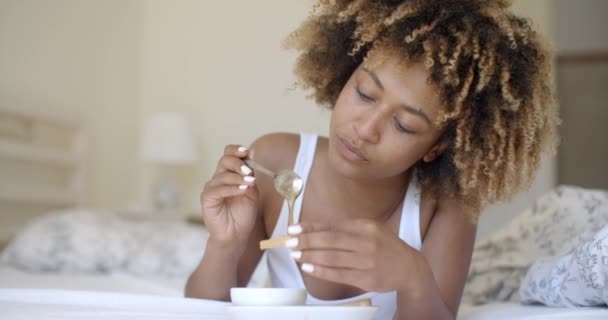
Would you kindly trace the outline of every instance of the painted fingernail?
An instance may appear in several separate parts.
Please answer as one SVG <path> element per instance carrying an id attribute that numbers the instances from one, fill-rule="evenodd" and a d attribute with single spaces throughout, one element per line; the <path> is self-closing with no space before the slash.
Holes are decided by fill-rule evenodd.
<path id="1" fill-rule="evenodd" d="M 297 260 L 299 260 L 302 256 L 302 251 L 293 251 L 291 252 L 290 253 L 291 257 Z"/>
<path id="2" fill-rule="evenodd" d="M 250 183 L 255 181 L 256 179 L 255 177 L 251 176 L 245 176 L 244 175 L 243 180 L 246 182 Z"/>
<path id="3" fill-rule="evenodd" d="M 240 168 L 241 172 L 245 175 L 248 175 L 252 173 L 252 169 L 245 165 L 242 165 Z"/>
<path id="4" fill-rule="evenodd" d="M 239 152 L 244 152 L 248 150 L 249 149 L 243 146 L 241 146 L 236 150 Z"/>
<path id="5" fill-rule="evenodd" d="M 303 230 L 301 226 L 299 225 L 293 225 L 288 227 L 287 231 L 289 235 L 297 235 L 301 234 Z"/>
<path id="6" fill-rule="evenodd" d="M 290 238 L 285 242 L 285 246 L 289 248 L 294 248 L 298 245 L 299 241 L 298 238 Z"/>
<path id="7" fill-rule="evenodd" d="M 305 272 L 310 273 L 314 272 L 314 265 L 313 265 L 309 263 L 303 263 L 301 266 L 301 270 Z"/>
<path id="8" fill-rule="evenodd" d="M 247 189 L 248 186 L 246 185 L 239 185 L 239 187 L 237 187 L 241 190 L 243 190 Z"/>

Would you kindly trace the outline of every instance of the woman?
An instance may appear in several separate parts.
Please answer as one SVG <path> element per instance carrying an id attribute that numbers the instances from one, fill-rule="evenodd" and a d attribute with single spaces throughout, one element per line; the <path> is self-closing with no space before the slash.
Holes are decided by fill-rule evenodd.
<path id="1" fill-rule="evenodd" d="M 228 300 L 230 287 L 245 286 L 263 253 L 257 247 L 260 240 L 287 234 L 293 235 L 284 248 L 270 250 L 267 257 L 273 286 L 307 288 L 309 304 L 337 303 L 369 298 L 381 308 L 376 319 L 455 319 L 471 258 L 478 215 L 484 206 L 507 198 L 528 186 L 535 175 L 542 149 L 554 145 L 553 131 L 557 121 L 550 84 L 550 57 L 527 21 L 508 12 L 508 1 L 484 0 L 447 0 L 363 1 L 320 1 L 306 21 L 286 39 L 286 46 L 300 51 L 295 71 L 303 87 L 309 89 L 317 102 L 332 109 L 329 138 L 310 135 L 271 134 L 257 139 L 250 148 L 228 145 L 214 175 L 201 194 L 202 211 L 210 236 L 203 259 L 188 281 L 186 296 Z M 282 198 L 274 191 L 271 178 L 255 174 L 242 162 L 254 152 L 256 161 L 274 170 L 292 168 L 304 179 L 305 187 L 296 205 L 294 225 L 287 226 L 287 211 Z"/>

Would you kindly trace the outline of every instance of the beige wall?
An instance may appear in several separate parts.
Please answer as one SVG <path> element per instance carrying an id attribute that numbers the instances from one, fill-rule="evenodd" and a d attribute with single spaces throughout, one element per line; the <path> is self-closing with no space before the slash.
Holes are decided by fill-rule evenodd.
<path id="1" fill-rule="evenodd" d="M 128 201 L 134 185 L 131 176 L 135 166 L 132 150 L 136 147 L 134 126 L 139 118 L 142 21 L 142 1 L 105 0 L 101 1 L 87 0 L 0 0 L 0 103 L 64 111 L 80 115 L 90 125 L 91 151 L 88 161 L 90 172 L 88 204 L 99 206 L 118 206 Z"/>
<path id="2" fill-rule="evenodd" d="M 206 3 L 194 0 L 175 2 L 149 0 L 146 7 L 144 52 L 143 113 L 157 110 L 180 109 L 191 115 L 197 131 L 202 141 L 202 160 L 194 179 L 187 181 L 193 192 L 210 175 L 215 165 L 214 161 L 221 155 L 225 143 L 248 143 L 255 137 L 266 132 L 310 130 L 326 134 L 328 114 L 319 112 L 312 102 L 304 99 L 302 92 L 285 92 L 293 78 L 290 71 L 294 56 L 280 49 L 279 43 L 288 31 L 294 28 L 307 12 L 310 1 L 276 1 L 215 3 L 212 11 Z M 500 225 L 509 220 L 536 197 L 554 186 L 555 161 L 552 157 L 543 162 L 538 178 L 530 191 L 517 197 L 512 204 L 489 208 L 480 225 L 480 237 L 484 237 Z M 552 5 L 549 0 L 524 1 L 519 0 L 514 2 L 514 10 L 533 19 L 538 30 L 551 36 L 552 24 Z M 144 185 L 150 181 L 150 172 L 142 173 Z M 251 12 L 281 12 L 280 15 L 267 14 L 257 15 Z M 188 196 L 194 204 L 198 194 L 193 193 Z"/>
<path id="3" fill-rule="evenodd" d="M 280 42 L 306 15 L 312 1 L 292 0 L 241 1 L 155 0 L 0 0 L 0 101 L 80 112 L 90 124 L 94 151 L 89 159 L 91 174 L 89 199 L 92 205 L 107 207 L 126 207 L 145 200 L 146 186 L 153 178 L 153 168 L 137 160 L 137 140 L 142 119 L 151 112 L 171 110 L 183 112 L 188 116 L 200 141 L 201 160 L 193 170 L 180 170 L 188 207 L 195 207 L 200 186 L 209 177 L 225 143 L 247 144 L 260 134 L 276 131 L 313 131 L 326 134 L 329 115 L 319 109 L 299 91 L 290 91 L 293 78 L 291 71 L 294 55 L 281 49 Z M 554 161 L 548 160 L 543 165 L 541 174 L 532 191 L 517 199 L 513 205 L 493 208 L 481 220 L 481 236 L 508 220 L 532 199 L 552 186 Z M 514 9 L 533 18 L 542 32 L 550 35 L 552 28 L 551 0 L 516 0 Z"/>
<path id="4" fill-rule="evenodd" d="M 187 195 L 192 207 L 197 205 L 198 193 L 203 182 L 211 176 L 225 144 L 233 143 L 246 145 L 262 134 L 275 131 L 311 131 L 327 133 L 328 114 L 306 99 L 304 92 L 289 90 L 294 80 L 291 72 L 294 54 L 281 49 L 281 41 L 307 14 L 311 1 L 232 1 L 212 2 L 193 0 L 176 1 L 148 0 L 145 6 L 142 83 L 142 114 L 163 110 L 179 110 L 190 116 L 191 122 L 201 142 L 201 159 L 194 174 L 182 180 L 191 192 Z M 153 179 L 148 166 L 143 166 L 141 187 Z"/>

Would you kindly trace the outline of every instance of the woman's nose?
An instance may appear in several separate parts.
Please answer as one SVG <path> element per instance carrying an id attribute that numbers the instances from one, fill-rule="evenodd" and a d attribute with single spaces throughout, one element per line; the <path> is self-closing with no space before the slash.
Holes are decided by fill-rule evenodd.
<path id="1" fill-rule="evenodd" d="M 362 115 L 353 123 L 353 127 L 356 133 L 360 139 L 366 142 L 374 144 L 379 142 L 381 136 L 381 132 L 382 114 L 376 110 L 370 110 Z"/>

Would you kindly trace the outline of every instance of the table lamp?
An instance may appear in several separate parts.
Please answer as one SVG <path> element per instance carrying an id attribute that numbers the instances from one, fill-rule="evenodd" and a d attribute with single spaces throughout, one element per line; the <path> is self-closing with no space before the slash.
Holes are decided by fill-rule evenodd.
<path id="1" fill-rule="evenodd" d="M 160 168 L 161 172 L 153 189 L 153 198 L 156 209 L 169 210 L 178 208 L 179 204 L 179 198 L 173 178 L 173 173 L 174 167 L 192 164 L 197 160 L 194 138 L 186 119 L 182 114 L 169 112 L 157 112 L 146 117 L 143 128 L 140 155 L 143 160 L 157 164 Z"/>

